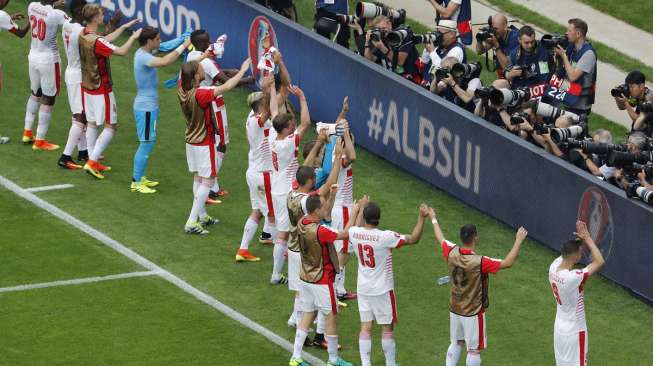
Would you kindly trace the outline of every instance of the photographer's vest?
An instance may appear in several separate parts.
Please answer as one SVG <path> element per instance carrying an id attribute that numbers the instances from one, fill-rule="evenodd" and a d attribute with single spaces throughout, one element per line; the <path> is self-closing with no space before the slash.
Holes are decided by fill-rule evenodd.
<path id="1" fill-rule="evenodd" d="M 452 50 L 456 48 L 460 48 L 463 54 L 463 58 L 462 63 L 467 63 L 467 59 L 465 49 L 463 44 L 457 41 L 446 47 L 439 47 L 435 49 L 436 53 L 441 60 L 447 57 L 448 53 Z M 432 77 L 434 70 L 430 70 L 433 66 L 432 61 L 429 61 L 423 69 L 422 76 L 423 84 L 428 85 L 433 81 L 433 77 Z"/>
<path id="2" fill-rule="evenodd" d="M 595 92 L 597 73 L 597 67 L 595 62 L 592 74 L 584 73 L 578 80 L 571 82 L 568 78 L 563 66 L 559 73 L 553 76 L 549 82 L 549 88 L 546 93 L 548 97 L 553 98 L 554 104 L 563 104 L 576 113 L 589 112 L 595 100 Z M 568 47 L 566 53 L 571 64 L 575 67 L 577 63 L 584 54 L 591 51 L 597 53 L 589 42 L 585 42 L 579 51 L 576 50 L 573 44 Z"/>
<path id="3" fill-rule="evenodd" d="M 85 90 L 92 91 L 100 89 L 103 85 L 109 88 L 107 91 L 111 91 L 112 82 L 109 59 L 104 57 L 98 57 L 95 52 L 95 45 L 100 36 L 94 33 L 86 33 L 83 30 L 79 35 L 79 48 L 82 77 L 82 86 Z M 100 72 L 101 67 L 105 74 L 106 78 L 103 83 L 101 71 Z"/>
<path id="4" fill-rule="evenodd" d="M 295 252 L 300 252 L 297 225 L 299 221 L 305 214 L 301 202 L 304 197 L 308 196 L 308 194 L 299 192 L 296 190 L 292 190 L 287 197 L 287 205 L 290 224 L 289 229 L 288 250 Z"/>
<path id="5" fill-rule="evenodd" d="M 324 274 L 324 259 L 323 246 L 319 243 L 318 234 L 319 223 L 312 222 L 304 223 L 304 220 L 300 220 L 297 225 L 298 239 L 301 257 L 301 262 L 300 279 L 309 283 L 316 283 L 320 281 Z M 326 245 L 326 249 L 327 255 L 336 273 L 339 273 L 339 264 L 337 254 L 334 245 Z"/>
<path id="6" fill-rule="evenodd" d="M 455 92 L 452 87 L 447 87 L 444 92 L 440 96 L 448 101 L 457 105 L 473 113 L 475 109 L 475 105 L 474 98 L 467 103 L 466 103 L 461 99 L 458 96 Z M 461 89 L 467 91 L 468 85 L 471 80 L 464 79 L 458 84 Z"/>
<path id="7" fill-rule="evenodd" d="M 449 253 L 447 262 L 451 284 L 450 311 L 453 313 L 464 316 L 474 316 L 489 306 L 488 296 L 488 275 L 482 273 L 481 263 L 483 257 L 472 252 L 465 253 L 461 253 L 461 247 L 455 246 Z"/>
<path id="8" fill-rule="evenodd" d="M 499 40 L 499 47 L 504 54 L 509 57 L 512 52 L 517 48 L 519 48 L 519 29 L 513 25 L 509 25 L 505 38 Z M 503 69 L 500 64 L 498 59 L 496 56 L 494 58 L 495 68 L 498 77 L 501 78 L 503 77 Z"/>
<path id="9" fill-rule="evenodd" d="M 549 51 L 538 43 L 532 54 L 525 54 L 520 46 L 509 56 L 510 61 L 508 65 L 517 66 L 522 66 L 532 64 L 536 65 L 537 75 L 526 79 L 520 77 L 513 79 L 511 84 L 512 88 L 529 87 L 532 99 L 543 95 L 547 87 L 547 85 L 555 68 L 555 63 Z"/>

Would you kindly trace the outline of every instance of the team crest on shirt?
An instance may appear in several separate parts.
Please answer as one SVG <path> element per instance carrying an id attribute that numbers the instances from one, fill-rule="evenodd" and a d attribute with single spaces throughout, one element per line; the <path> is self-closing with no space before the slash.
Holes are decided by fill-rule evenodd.
<path id="1" fill-rule="evenodd" d="M 248 50 L 251 61 L 251 72 L 260 88 L 260 81 L 265 69 L 266 68 L 258 67 L 263 64 L 268 64 L 272 61 L 267 59 L 271 57 L 270 52 L 271 49 L 278 49 L 276 33 L 273 28 L 272 24 L 268 18 L 264 16 L 257 16 L 252 22 L 250 28 Z M 274 68 L 274 64 L 269 66 Z"/>
<path id="2" fill-rule="evenodd" d="M 583 194 L 579 204 L 578 215 L 578 219 L 586 223 L 591 236 L 601 251 L 606 261 L 607 261 L 612 248 L 614 232 L 612 214 L 607 198 L 603 192 L 598 187 L 589 187 Z"/>

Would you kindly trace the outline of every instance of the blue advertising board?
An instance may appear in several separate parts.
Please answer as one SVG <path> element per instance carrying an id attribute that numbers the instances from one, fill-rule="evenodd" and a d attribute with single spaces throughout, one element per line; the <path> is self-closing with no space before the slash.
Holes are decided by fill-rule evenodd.
<path id="1" fill-rule="evenodd" d="M 337 115 L 343 96 L 349 95 L 350 110 L 349 119 L 357 144 L 401 168 L 513 227 L 526 226 L 530 236 L 557 251 L 561 243 L 571 238 L 575 221 L 580 218 L 587 222 L 591 232 L 608 261 L 601 274 L 653 302 L 653 209 L 635 200 L 627 199 L 622 191 L 480 119 L 349 51 L 249 1 L 171 0 L 101 0 L 101 4 L 111 3 L 129 16 L 141 16 L 148 25 L 153 14 L 159 14 L 158 22 L 165 39 L 182 33 L 187 25 L 204 27 L 214 38 L 225 32 L 229 37 L 221 64 L 227 67 L 238 67 L 248 54 L 250 28 L 255 17 L 265 16 L 274 29 L 276 41 L 292 76 L 292 82 L 302 87 L 308 98 L 312 120 L 330 121 Z"/>

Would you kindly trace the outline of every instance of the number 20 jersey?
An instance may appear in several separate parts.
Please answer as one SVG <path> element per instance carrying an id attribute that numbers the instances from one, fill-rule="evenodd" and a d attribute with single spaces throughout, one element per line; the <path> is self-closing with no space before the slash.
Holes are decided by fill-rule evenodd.
<path id="1" fill-rule="evenodd" d="M 54 8 L 50 5 L 43 5 L 38 2 L 31 2 L 28 7 L 28 16 L 31 27 L 31 47 L 29 55 L 29 61 L 42 64 L 52 64 L 60 62 L 60 56 L 56 38 L 57 36 L 58 27 L 64 24 L 68 19 L 67 15 L 62 11 Z"/>
<path id="2" fill-rule="evenodd" d="M 351 227 L 349 231 L 349 240 L 359 261 L 358 269 L 357 292 L 362 295 L 371 296 L 381 295 L 389 291 L 394 289 L 394 280 L 392 256 L 392 249 L 400 247 L 405 244 L 405 237 L 393 231 L 384 231 L 377 229 L 366 229 L 362 227 Z"/>

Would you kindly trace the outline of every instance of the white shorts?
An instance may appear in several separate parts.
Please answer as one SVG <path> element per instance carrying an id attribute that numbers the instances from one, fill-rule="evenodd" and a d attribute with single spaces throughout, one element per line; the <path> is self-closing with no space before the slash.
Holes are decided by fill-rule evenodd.
<path id="1" fill-rule="evenodd" d="M 271 171 L 261 172 L 248 169 L 246 172 L 246 178 L 249 189 L 251 206 L 253 210 L 258 210 L 265 216 L 273 216 L 268 208 L 272 207 L 271 182 Z"/>
<path id="2" fill-rule="evenodd" d="M 467 350 L 481 350 L 487 348 L 486 319 L 484 311 L 482 311 L 478 314 L 473 316 L 463 316 L 456 314 L 450 312 L 450 338 L 452 343 L 456 342 L 460 340 L 464 340 L 466 344 Z"/>
<path id="3" fill-rule="evenodd" d="M 587 365 L 588 341 L 588 335 L 587 331 L 583 331 L 573 334 L 563 334 L 554 331 L 554 346 L 556 365 L 559 366 L 583 366 Z"/>
<path id="4" fill-rule="evenodd" d="M 289 290 L 299 292 L 301 288 L 300 272 L 301 262 L 301 255 L 299 252 L 295 252 L 291 250 L 288 250 L 288 286 Z"/>
<path id="5" fill-rule="evenodd" d="M 60 91 L 61 76 L 60 73 L 60 63 L 38 63 L 29 61 L 29 69 L 30 87 L 33 94 L 37 94 L 38 90 L 41 89 L 42 94 L 46 96 L 58 96 Z"/>
<path id="6" fill-rule="evenodd" d="M 82 98 L 84 110 L 88 123 L 93 123 L 99 126 L 104 123 L 109 124 L 117 124 L 117 107 L 115 97 L 113 92 L 101 94 L 90 94 L 86 91 L 82 90 Z"/>
<path id="7" fill-rule="evenodd" d="M 275 221 L 276 227 L 279 232 L 288 232 L 290 229 L 290 224 L 287 205 L 287 197 L 288 193 L 282 194 L 274 194 L 273 192 L 272 197 L 273 205 Z"/>
<path id="8" fill-rule="evenodd" d="M 215 149 L 214 145 L 194 145 L 186 143 L 186 154 L 189 172 L 193 173 L 197 173 L 198 176 L 205 178 L 211 178 L 215 177 L 217 173 L 216 168 Z"/>
<path id="9" fill-rule="evenodd" d="M 397 317 L 395 296 L 393 289 L 381 295 L 371 296 L 359 294 L 357 299 L 361 322 L 367 322 L 376 321 L 377 324 L 382 325 L 389 325 L 397 322 Z"/>
<path id="10" fill-rule="evenodd" d="M 301 289 L 299 293 L 300 295 L 301 309 L 304 312 L 311 312 L 318 311 L 324 315 L 337 314 L 337 306 L 336 297 L 333 284 L 314 284 L 301 281 Z"/>
<path id="11" fill-rule="evenodd" d="M 67 89 L 68 98 L 70 109 L 72 114 L 79 114 L 83 113 L 83 106 L 81 92 L 81 83 L 66 83 Z"/>
<path id="12" fill-rule="evenodd" d="M 218 135 L 216 141 L 216 145 L 225 145 L 229 144 L 229 139 L 228 124 L 226 107 L 223 105 L 218 108 L 216 103 L 215 108 L 217 109 L 216 118 L 218 130 Z"/>
<path id="13" fill-rule="evenodd" d="M 349 215 L 351 211 L 351 207 L 338 205 L 333 207 L 331 214 L 331 229 L 338 231 L 342 230 L 346 226 L 349 221 Z M 354 253 L 354 249 L 350 244 L 348 240 L 335 240 L 334 243 L 336 251 L 340 252 L 349 253 Z"/>

